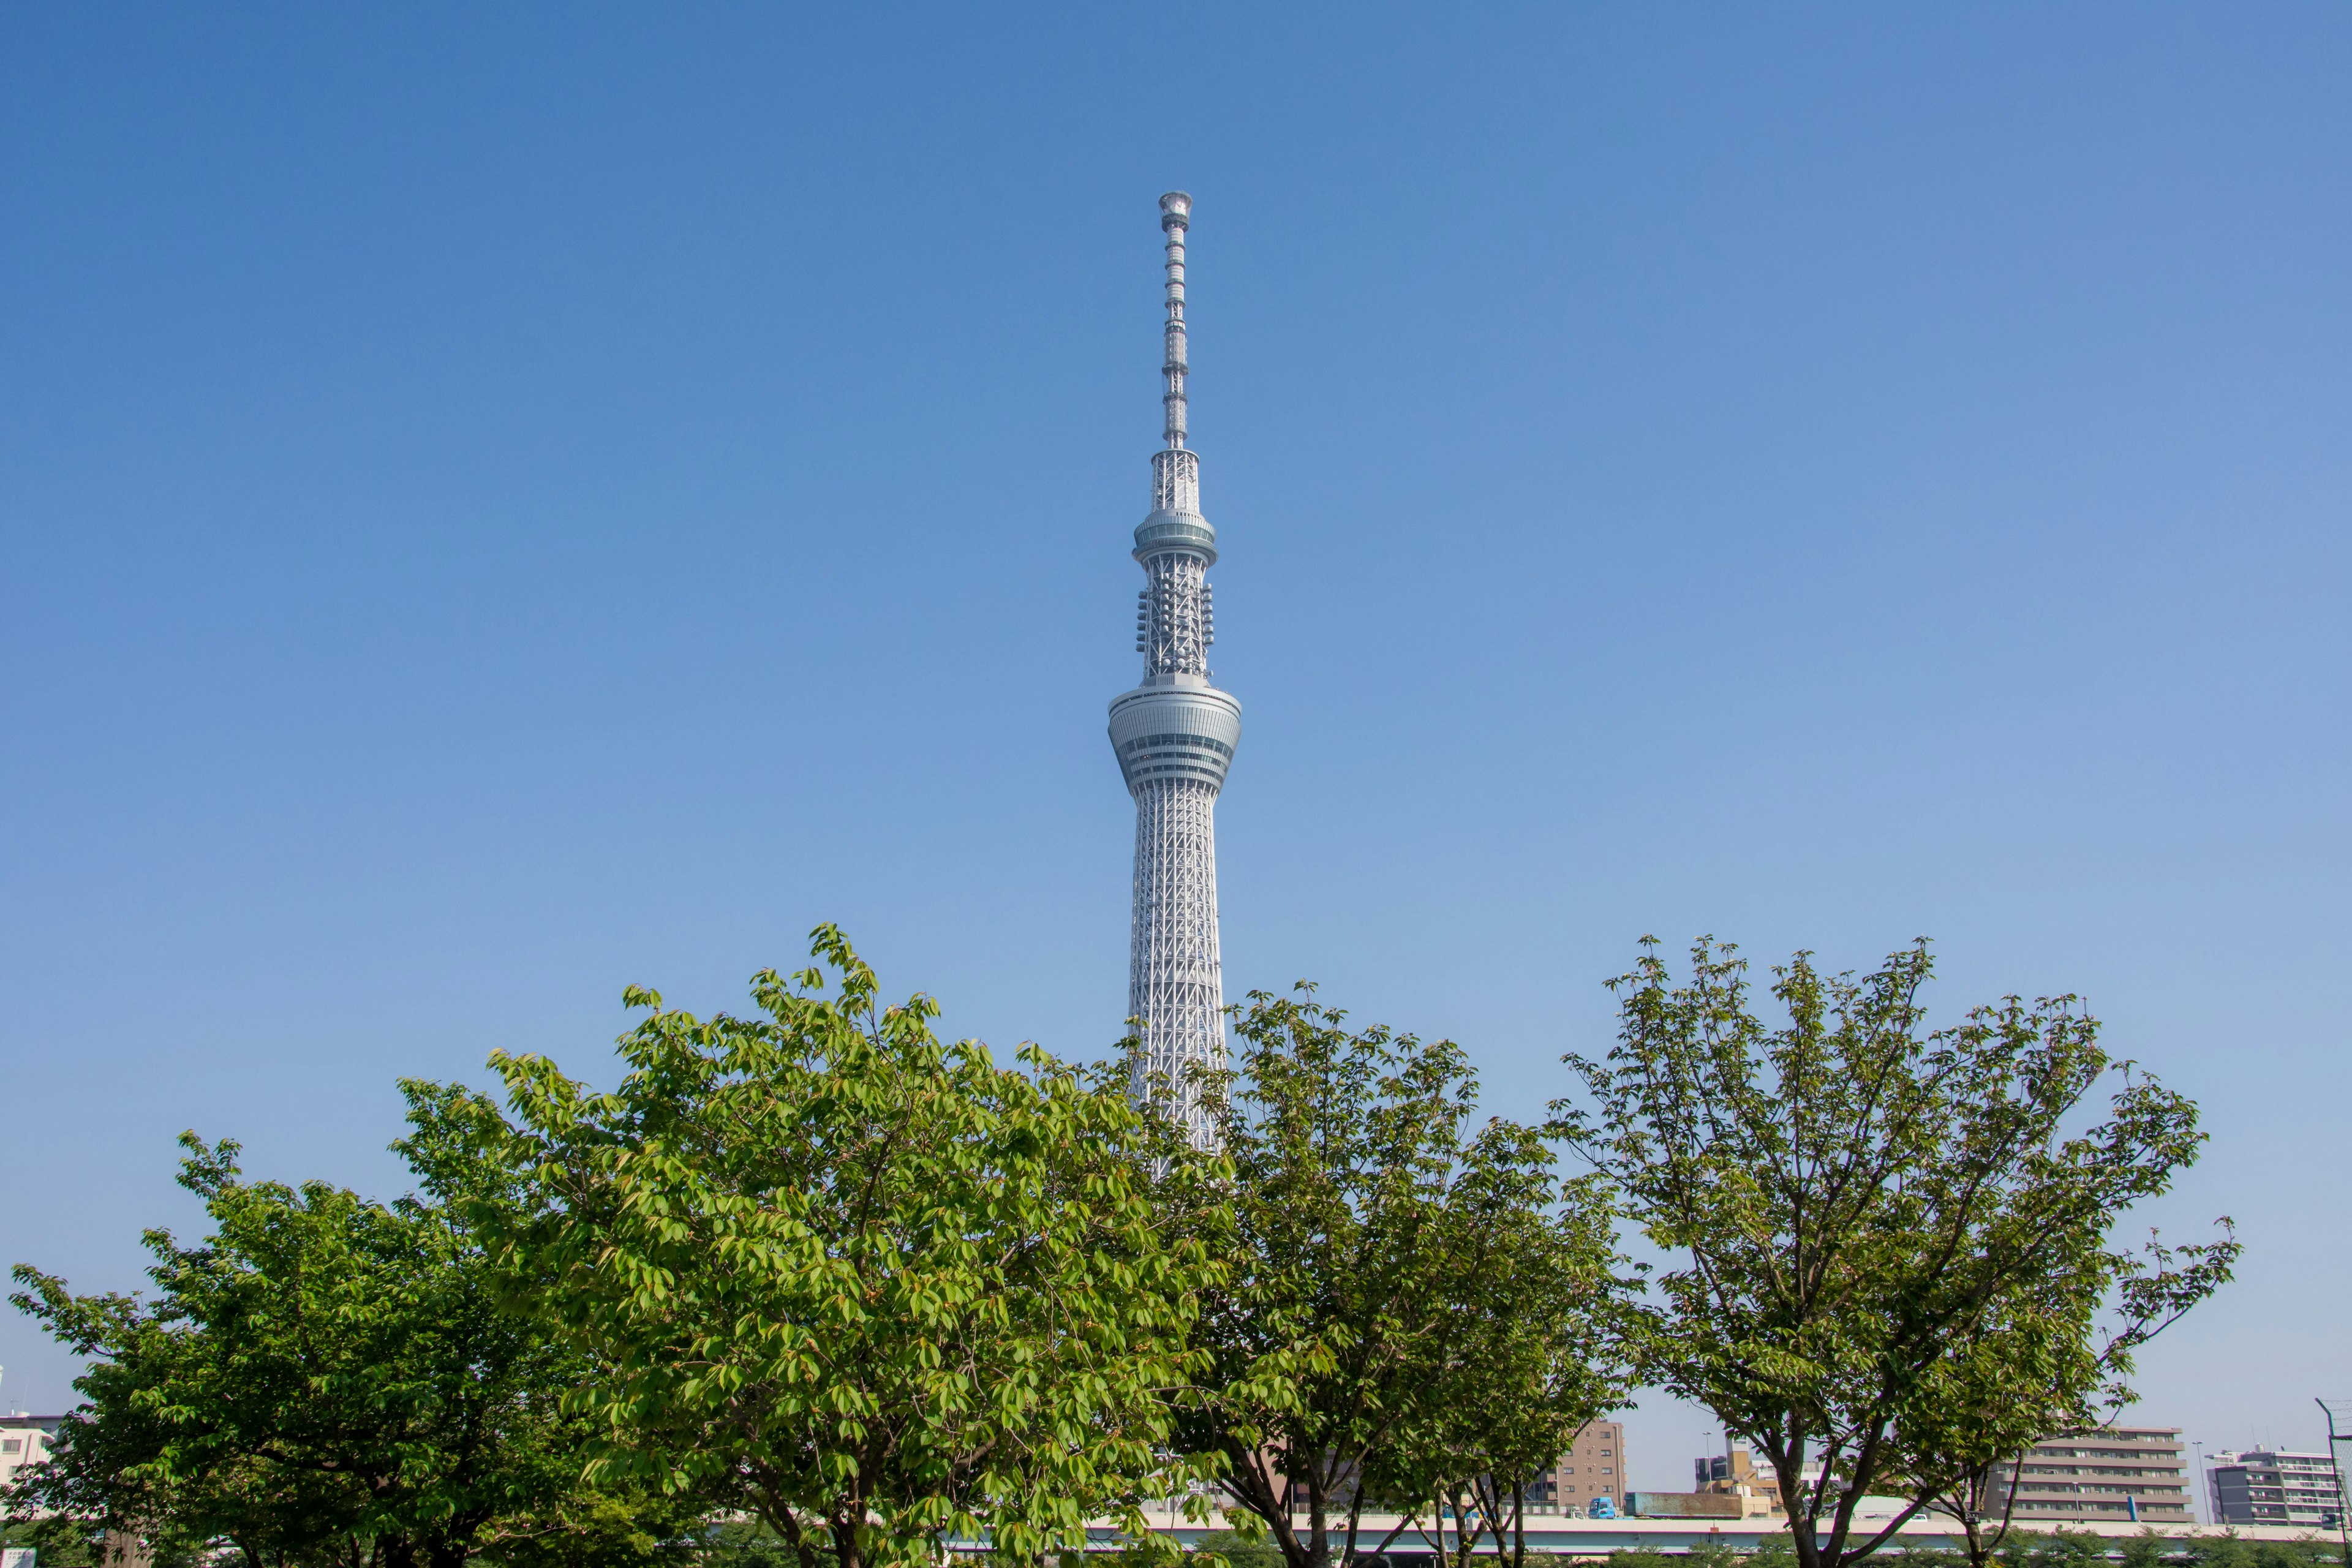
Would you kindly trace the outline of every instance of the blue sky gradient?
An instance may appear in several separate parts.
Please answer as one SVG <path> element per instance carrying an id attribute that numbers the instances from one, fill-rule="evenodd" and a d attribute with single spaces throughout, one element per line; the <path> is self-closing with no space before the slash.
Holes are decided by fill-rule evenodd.
<path id="1" fill-rule="evenodd" d="M 2316 1442 L 2313 1395 L 2352 1392 L 2346 1338 L 2347 531 L 2352 503 L 2352 11 L 2322 5 L 1414 8 L 56 7 L 0 5 L 0 507 L 7 554 L 0 1043 L 1 1251 L 100 1289 L 140 1284 L 139 1228 L 195 1218 L 169 1179 L 179 1130 L 243 1138 L 255 1173 L 394 1189 L 398 1075 L 484 1079 L 490 1049 L 537 1050 L 606 1078 L 627 982 L 713 1010 L 837 920 L 898 989 L 937 993 L 955 1032 L 1100 1055 L 1123 1012 L 1131 812 L 1102 733 L 1105 703 L 1133 679 L 1129 542 L 1157 438 L 1158 193 L 1192 191 L 1193 433 L 1221 543 L 1219 672 L 1247 727 L 1219 818 L 1228 994 L 1312 977 L 1360 1016 L 1465 1042 L 1498 1110 L 1529 1115 L 1566 1086 L 1559 1053 L 1606 1045 L 1609 976 L 1646 932 L 1864 966 L 1920 933 L 1937 939 L 1945 1016 L 2004 993 L 2081 992 L 2127 1055 L 2207 1106 L 2210 1152 L 2147 1222 L 2189 1236 L 2230 1213 L 2249 1246 L 2240 1281 L 2145 1357 L 2139 1415 L 2214 1447 Z M 73 1369 L 17 1315 L 0 1310 L 0 1405 L 58 1409 Z M 1707 1418 L 1654 1398 L 1629 1418 L 1637 1484 L 1683 1486 Z"/>

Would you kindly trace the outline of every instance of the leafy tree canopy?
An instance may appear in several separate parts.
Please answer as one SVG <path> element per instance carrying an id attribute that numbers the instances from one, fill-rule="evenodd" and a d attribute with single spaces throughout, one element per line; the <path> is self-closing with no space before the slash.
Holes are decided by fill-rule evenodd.
<path id="1" fill-rule="evenodd" d="M 756 1016 L 696 1018 L 634 988 L 628 999 L 649 1015 L 621 1044 L 630 1070 L 616 1091 L 596 1095 L 540 1058 L 497 1058 L 520 1128 L 508 1135 L 534 1187 L 532 1215 L 510 1231 L 512 1255 L 596 1357 L 599 1372 L 572 1396 L 604 1433 L 600 1473 L 635 1473 L 666 1491 L 707 1491 L 756 1511 L 806 1564 L 914 1563 L 944 1542 L 985 1535 L 1000 1552 L 1024 1556 L 1082 1547 L 1088 1516 L 1113 1515 L 1139 1538 L 1143 1498 L 1186 1491 L 1200 1470 L 1171 1451 L 1172 1407 L 1202 1365 L 1189 1342 L 1201 1295 L 1223 1275 L 1199 1235 L 1168 1239 L 1155 1227 L 1143 1158 L 1156 1134 L 1114 1072 L 1075 1069 L 1030 1047 L 1020 1069 L 998 1066 L 979 1043 L 940 1044 L 929 997 L 883 1005 L 875 975 L 830 925 L 814 933 L 816 966 L 786 980 L 769 971 L 753 982 Z"/>
<path id="2" fill-rule="evenodd" d="M 1475 1477 L 1523 1478 L 1555 1457 L 1571 1433 L 1622 1390 L 1607 1349 L 1609 1319 L 1622 1289 L 1605 1205 L 1589 1184 L 1559 1184 L 1549 1149 L 1534 1131 L 1497 1118 L 1475 1124 L 1476 1081 L 1459 1046 L 1372 1029 L 1352 1032 L 1304 985 L 1290 998 L 1255 993 L 1234 1026 L 1239 1062 L 1202 1097 L 1234 1173 L 1234 1267 L 1201 1320 L 1210 1362 L 1203 1402 L 1188 1414 L 1188 1440 L 1225 1456 L 1232 1497 L 1271 1534 L 1292 1568 L 1318 1568 L 1352 1553 L 1364 1504 L 1384 1488 L 1412 1509 Z"/>
<path id="3" fill-rule="evenodd" d="M 2144 1074 L 2124 1072 L 2099 1123 L 2074 1131 L 2069 1119 L 2116 1066 L 2098 1045 L 2098 1026 L 2073 997 L 2001 1001 L 1931 1032 L 1919 994 L 1932 969 L 1924 942 L 1864 977 L 1821 973 L 1805 953 L 1772 972 L 1777 1018 L 1761 1017 L 1734 950 L 1701 941 L 1680 984 L 1648 941 L 1634 970 L 1612 983 L 1620 1001 L 1619 1041 L 1602 1061 L 1570 1056 L 1591 1103 L 1556 1105 L 1556 1125 L 1616 1187 L 1647 1237 L 1680 1258 L 1646 1310 L 1641 1360 L 1648 1378 L 1706 1408 L 1771 1462 L 1789 1506 L 1801 1568 L 1838 1568 L 1888 1541 L 1953 1475 L 2005 1401 L 2033 1398 L 2038 1378 L 2096 1382 L 2102 1368 L 2081 1348 L 2100 1301 L 2185 1300 L 2218 1281 L 2211 1268 L 2183 1280 L 2178 1260 L 2131 1258 L 2109 1247 L 2109 1230 L 2133 1203 L 2162 1193 L 2201 1144 L 2194 1105 Z M 1855 1531 L 1861 1497 L 1892 1481 L 1915 1500 L 1881 1531 Z M 2227 1267 L 2228 1241 L 2187 1261 Z M 1958 1416 L 1942 1436 L 1932 1426 L 1937 1411 Z M 2047 1405 L 2027 1410 L 2029 1427 L 2048 1418 Z"/>
<path id="4" fill-rule="evenodd" d="M 92 1365 L 77 1384 L 87 1404 L 66 1420 L 56 1459 L 20 1485 L 16 1504 L 147 1537 L 165 1556 L 226 1539 L 253 1568 L 331 1563 L 451 1568 L 482 1551 L 546 1568 L 649 1556 L 656 1534 L 625 1499 L 580 1495 L 588 1428 L 559 1412 L 556 1396 L 583 1375 L 584 1363 L 530 1312 L 499 1310 L 504 1289 L 471 1223 L 512 1187 L 471 1134 L 483 1108 L 462 1090 L 409 1084 L 410 1136 L 398 1144 L 420 1177 L 420 1193 L 387 1205 L 326 1184 L 249 1183 L 237 1168 L 237 1144 L 184 1136 L 181 1184 L 204 1200 L 211 1234 L 192 1247 L 160 1230 L 147 1234 L 155 1296 L 74 1297 L 65 1282 L 19 1265 L 15 1302 Z"/>

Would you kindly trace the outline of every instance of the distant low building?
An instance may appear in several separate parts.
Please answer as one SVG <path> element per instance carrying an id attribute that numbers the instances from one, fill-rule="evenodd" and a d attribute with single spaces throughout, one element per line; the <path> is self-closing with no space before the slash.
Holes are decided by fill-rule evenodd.
<path id="1" fill-rule="evenodd" d="M 1626 1453 L 1623 1426 L 1614 1420 L 1591 1423 L 1578 1434 L 1570 1448 L 1552 1468 L 1538 1475 L 1528 1492 L 1528 1508 L 1530 1513 L 1587 1518 L 1613 1516 L 1622 1497 Z M 1605 1511 L 1596 1511 L 1596 1506 L 1605 1506 Z"/>
<path id="2" fill-rule="evenodd" d="M 1676 1492 L 1638 1491 L 1626 1493 L 1628 1516 L 1643 1519 L 1712 1520 L 1737 1521 L 1746 1516 L 1746 1499 L 1727 1492 Z"/>
<path id="3" fill-rule="evenodd" d="M 47 1458 L 56 1434 L 61 1429 L 63 1417 L 58 1416 L 0 1415 L 0 1487 L 13 1483 L 21 1469 Z"/>
<path id="4" fill-rule="evenodd" d="M 2333 1461 L 2327 1453 L 2260 1449 L 2211 1455 L 2207 1461 L 2206 1478 L 2212 1523 L 2231 1525 L 2280 1524 L 2336 1529 L 2345 1497 Z"/>
<path id="5" fill-rule="evenodd" d="M 1736 1517 L 1778 1515 L 1785 1510 L 1777 1476 L 1754 1465 L 1749 1449 L 1727 1446 L 1724 1454 L 1700 1457 L 1695 1460 L 1695 1489 L 1697 1493 L 1739 1500 Z"/>
<path id="6" fill-rule="evenodd" d="M 2010 1517 L 2019 1521 L 2190 1523 L 2189 1498 L 2179 1429 L 2112 1426 L 2079 1436 L 2051 1439 L 2029 1450 L 2012 1476 L 2009 1467 L 1996 1467 L 1990 1495 L 1997 1509 L 2013 1481 L 2015 1493 Z"/>

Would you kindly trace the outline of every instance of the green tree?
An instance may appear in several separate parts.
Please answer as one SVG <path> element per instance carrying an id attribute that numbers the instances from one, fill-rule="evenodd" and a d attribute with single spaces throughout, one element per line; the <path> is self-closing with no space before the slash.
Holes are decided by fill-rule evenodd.
<path id="1" fill-rule="evenodd" d="M 2252 1545 L 2255 1568 L 2316 1568 L 2339 1563 L 2343 1558 L 2342 1541 L 2330 1541 L 2306 1534 L 2291 1541 L 2262 1541 Z"/>
<path id="2" fill-rule="evenodd" d="M 62 1285 L 21 1264 L 14 1273 L 20 1283 L 46 1290 L 54 1300 L 44 1304 L 21 1292 L 13 1299 L 79 1356 L 98 1358 L 76 1383 L 86 1403 L 66 1415 L 45 1464 L 20 1475 L 5 1494 L 5 1508 L 43 1555 L 94 1564 L 105 1559 L 107 1536 L 141 1538 L 158 1559 L 180 1560 L 224 1531 L 221 1523 L 247 1487 L 168 1476 L 159 1462 L 172 1426 L 157 1402 L 171 1398 L 194 1337 L 133 1296 L 72 1299 Z M 247 1541 L 285 1528 L 258 1514 L 237 1521 Z M 192 1538 L 185 1521 L 205 1521 Z"/>
<path id="3" fill-rule="evenodd" d="M 2229 1528 L 2219 1536 L 2200 1537 L 2188 1542 L 2185 1557 L 2192 1568 L 2256 1568 L 2254 1550 L 2233 1528 Z"/>
<path id="4" fill-rule="evenodd" d="M 104 1568 L 105 1531 L 103 1526 L 85 1518 L 45 1512 L 35 1517 L 6 1519 L 7 1489 L 0 1491 L 0 1547 L 26 1547 L 35 1549 L 39 1568 Z M 152 1568 L 189 1568 L 194 1558 L 180 1552 L 168 1551 L 153 1554 Z"/>
<path id="5" fill-rule="evenodd" d="M 2023 1274 L 1948 1342 L 1943 1354 L 1925 1371 L 1896 1416 L 1889 1440 L 1885 1489 L 1902 1490 L 1960 1523 L 1970 1568 L 1982 1568 L 2009 1534 L 2024 1453 L 2045 1439 L 2093 1433 L 2136 1397 L 2126 1384 L 2135 1352 L 2228 1280 L 2240 1247 L 2224 1220 L 2222 1239 L 2201 1246 L 2168 1247 L 2153 1239 L 2138 1250 L 2113 1249 L 2087 1230 L 2071 1235 L 2071 1249 L 2041 1270 Z"/>
<path id="6" fill-rule="evenodd" d="M 1262 1537 L 1245 1537 L 1230 1530 L 1207 1531 L 1190 1556 L 1206 1553 L 1220 1558 L 1231 1568 L 1283 1568 L 1283 1554 Z"/>
<path id="7" fill-rule="evenodd" d="M 2232 1528 L 2217 1536 L 2205 1536 L 2178 1543 L 2182 1549 L 2169 1559 L 2197 1568 L 2332 1568 L 2343 1560 L 2341 1540 L 2330 1540 L 2307 1534 L 2290 1540 L 2245 1540 Z M 2131 1562 L 2132 1552 L 2126 1549 L 2126 1568 L 2138 1568 Z M 2147 1560 L 2153 1563 L 2167 1560 L 2161 1553 Z"/>
<path id="8" fill-rule="evenodd" d="M 1609 1552 L 1604 1560 L 1609 1568 L 1689 1568 L 1680 1553 L 1670 1553 L 1656 1550 L 1619 1548 Z"/>
<path id="9" fill-rule="evenodd" d="M 1372 1494 L 1429 1505 L 1423 1533 L 1433 1552 L 1468 1568 L 1483 1542 L 1524 1568 L 1526 1495 L 1535 1478 L 1568 1450 L 1579 1431 L 1623 1401 L 1629 1382 L 1612 1352 L 1620 1295 L 1614 1233 L 1605 1195 L 1590 1179 L 1562 1184 L 1551 1152 L 1538 1130 L 1496 1118 L 1477 1132 L 1460 1168 L 1442 1219 L 1451 1268 L 1449 1342 L 1412 1414 L 1366 1462 Z"/>
<path id="10" fill-rule="evenodd" d="M 2072 997 L 1998 1003 L 1930 1033 L 1919 994 L 1932 969 L 1924 942 L 1864 977 L 1822 973 L 1802 952 L 1773 973 L 1779 1021 L 1757 1016 L 1743 963 L 1727 945 L 1696 944 L 1689 983 L 1678 984 L 1648 940 L 1638 964 L 1612 984 L 1620 1000 L 1619 1040 L 1602 1062 L 1570 1056 L 1591 1104 L 1556 1106 L 1557 1128 L 1617 1186 L 1635 1224 L 1682 1261 L 1660 1278 L 1640 1356 L 1648 1379 L 1706 1407 L 1771 1462 L 1788 1505 L 1801 1568 L 1839 1568 L 1883 1544 L 1923 1506 L 1927 1478 L 1908 1474 L 1897 1423 L 1921 1408 L 1948 1354 L 2032 1303 L 2053 1275 L 2102 1265 L 2109 1228 L 2134 1202 L 2163 1192 L 2200 1145 L 2194 1106 L 2144 1075 L 2126 1075 L 2102 1123 L 2071 1135 L 2065 1122 L 2114 1065 L 2097 1044 L 2098 1026 Z M 1913 1487 L 1914 1501 L 1876 1531 L 1854 1529 L 1859 1500 L 1892 1476 Z"/>
<path id="11" fill-rule="evenodd" d="M 1142 1536 L 1141 1499 L 1187 1490 L 1196 1470 L 1169 1451 L 1172 1403 L 1198 1369 L 1188 1342 L 1200 1295 L 1221 1273 L 1198 1237 L 1168 1241 L 1156 1229 L 1140 1154 L 1154 1133 L 1112 1074 L 1077 1071 L 1029 1047 L 1024 1071 L 997 1066 L 978 1042 L 941 1046 L 928 996 L 884 1007 L 874 974 L 830 925 L 814 937 L 822 968 L 754 980 L 759 1016 L 695 1018 L 634 987 L 627 999 L 650 1014 L 621 1044 L 630 1070 L 614 1093 L 594 1095 L 540 1058 L 496 1058 L 520 1127 L 512 1146 L 537 1187 L 537 1210 L 511 1233 L 512 1255 L 596 1357 L 600 1370 L 572 1397 L 605 1434 L 598 1474 L 636 1473 L 666 1490 L 709 1490 L 761 1516 L 810 1568 L 829 1555 L 843 1568 L 923 1561 L 944 1541 L 985 1533 L 999 1552 L 1023 1556 L 1083 1547 L 1087 1516 L 1110 1514 Z"/>
<path id="12" fill-rule="evenodd" d="M 472 1133 L 482 1110 L 460 1090 L 410 1085 L 410 1136 L 398 1144 L 420 1176 L 419 1194 L 385 1205 L 327 1184 L 251 1183 L 242 1178 L 233 1141 L 208 1145 L 189 1133 L 179 1182 L 204 1200 L 212 1233 L 194 1247 L 150 1231 L 155 1297 L 74 1297 L 65 1282 L 19 1265 L 15 1302 L 92 1365 L 77 1384 L 86 1401 L 61 1432 L 58 1458 L 21 1489 L 17 1503 L 144 1536 L 165 1552 L 233 1542 L 249 1568 L 369 1563 L 380 1568 L 456 1568 L 484 1545 L 551 1541 L 597 1510 L 578 1497 L 590 1428 L 558 1411 L 556 1394 L 585 1375 L 585 1363 L 529 1312 L 499 1310 L 505 1289 L 470 1221 L 509 1182 L 486 1163 Z M 595 1533 L 613 1539 L 609 1503 Z"/>
<path id="13" fill-rule="evenodd" d="M 1998 1555 L 2005 1568 L 2104 1568 L 2111 1542 L 2095 1531 L 2065 1530 L 2063 1526 L 2044 1531 L 2019 1532 L 2010 1538 Z"/>
<path id="14" fill-rule="evenodd" d="M 1212 1356 L 1202 1402 L 1187 1412 L 1187 1442 L 1224 1456 L 1230 1496 L 1270 1534 L 1292 1568 L 1319 1568 L 1354 1555 L 1363 1508 L 1379 1492 L 1412 1510 L 1429 1506 L 1441 1482 L 1465 1480 L 1488 1463 L 1517 1476 L 1549 1461 L 1617 1386 L 1602 1364 L 1601 1325 L 1620 1288 L 1606 1212 L 1587 1186 L 1560 1191 L 1549 1150 L 1532 1131 L 1498 1119 L 1472 1131 L 1477 1086 L 1460 1047 L 1375 1028 L 1353 1033 L 1304 985 L 1290 998 L 1255 993 L 1234 1026 L 1240 1062 L 1202 1095 L 1233 1172 L 1233 1270 L 1202 1317 L 1202 1342 Z"/>

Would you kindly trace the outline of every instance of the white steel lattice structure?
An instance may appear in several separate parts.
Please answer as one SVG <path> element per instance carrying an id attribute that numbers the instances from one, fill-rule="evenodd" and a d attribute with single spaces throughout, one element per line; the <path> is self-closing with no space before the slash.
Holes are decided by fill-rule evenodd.
<path id="1" fill-rule="evenodd" d="M 1223 1068 L 1225 1058 L 1213 811 L 1240 736 L 1240 704 L 1213 685 L 1205 657 L 1214 636 L 1213 602 L 1205 573 L 1216 562 L 1215 533 L 1199 511 L 1198 457 L 1187 447 L 1185 256 L 1192 198 L 1172 192 L 1160 198 L 1161 226 L 1166 237 L 1165 447 L 1153 456 L 1153 509 L 1135 531 L 1134 554 L 1148 581 L 1139 598 L 1136 647 L 1144 657 L 1142 681 L 1110 703 L 1109 735 L 1138 813 L 1133 879 L 1129 1014 L 1139 1022 L 1142 1047 L 1132 1067 L 1139 1097 L 1165 1083 L 1180 1099 L 1175 1108 L 1196 1144 L 1208 1142 L 1213 1131 L 1186 1086 L 1189 1069 Z"/>

